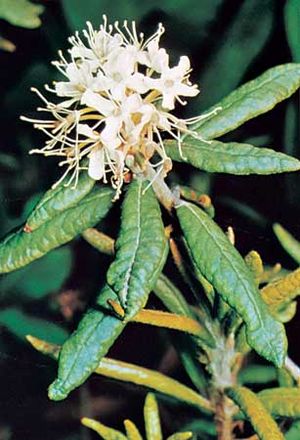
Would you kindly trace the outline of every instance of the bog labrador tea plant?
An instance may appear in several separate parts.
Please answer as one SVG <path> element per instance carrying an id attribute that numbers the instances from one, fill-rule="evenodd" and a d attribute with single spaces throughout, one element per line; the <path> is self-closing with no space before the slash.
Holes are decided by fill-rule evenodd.
<path id="1" fill-rule="evenodd" d="M 179 116 L 181 106 L 186 105 L 199 93 L 199 87 L 191 82 L 192 69 L 189 57 L 181 56 L 173 63 L 163 45 L 164 26 L 160 25 L 150 38 L 139 33 L 134 22 L 109 24 L 106 16 L 97 30 L 88 21 L 86 29 L 69 38 L 68 53 L 59 52 L 59 60 L 52 62 L 62 77 L 43 91 L 32 89 L 42 101 L 36 117 L 21 117 L 45 134 L 45 144 L 30 151 L 46 156 L 57 156 L 63 169 L 57 182 L 43 195 L 21 227 L 6 237 L 0 244 L 0 269 L 2 274 L 20 269 L 80 235 L 94 248 L 110 257 L 111 262 L 105 277 L 106 281 L 81 317 L 76 329 L 61 346 L 38 338 L 33 334 L 26 337 L 35 349 L 58 360 L 57 376 L 49 386 L 48 395 L 52 401 L 64 400 L 94 374 L 137 385 L 151 391 L 147 396 L 144 411 L 146 440 L 163 440 L 156 398 L 165 398 L 169 404 L 181 404 L 181 412 L 192 411 L 195 419 L 168 439 L 249 439 L 275 440 L 300 438 L 300 369 L 289 356 L 284 324 L 292 319 L 296 311 L 295 297 L 300 293 L 300 269 L 288 271 L 276 266 L 265 266 L 257 250 L 241 255 L 235 245 L 234 225 L 224 232 L 214 219 L 215 210 L 210 197 L 184 184 L 172 186 L 172 169 L 178 161 L 208 173 L 226 173 L 236 175 L 289 173 L 300 171 L 300 161 L 288 155 L 246 143 L 218 141 L 220 137 L 268 111 L 297 91 L 300 85 L 300 64 L 293 63 L 276 66 L 238 88 L 200 115 L 184 119 Z M 172 330 L 171 337 L 188 379 L 183 383 L 160 372 L 105 356 L 119 336 L 132 322 Z M 134 422 L 125 419 L 123 433 L 85 416 L 81 422 L 107 440 L 139 440 L 143 438 Z M 275 224 L 274 231 L 285 250 L 300 264 L 300 245 L 281 225 Z M 114 215 L 121 218 L 117 237 L 113 238 L 101 231 L 101 222 L 113 207 Z M 273 387 L 257 391 L 254 385 L 265 371 Z M 157 297 L 156 308 L 146 307 L 149 295 Z M 253 363 L 254 352 L 265 361 L 262 365 Z M 177 271 L 164 270 L 167 261 L 176 266 Z"/>

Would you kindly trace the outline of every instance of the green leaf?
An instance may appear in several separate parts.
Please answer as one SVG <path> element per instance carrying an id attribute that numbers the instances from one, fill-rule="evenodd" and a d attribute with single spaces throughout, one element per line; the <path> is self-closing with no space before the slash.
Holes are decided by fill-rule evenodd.
<path id="1" fill-rule="evenodd" d="M 299 388 L 280 387 L 280 388 L 267 389 L 262 391 L 258 393 L 258 396 L 267 410 L 271 413 L 276 417 L 292 417 L 296 418 L 300 417 L 300 392 Z"/>
<path id="2" fill-rule="evenodd" d="M 290 233 L 279 224 L 275 223 L 273 226 L 273 230 L 277 238 L 282 246 L 289 255 L 300 265 L 300 242 L 295 239 Z"/>
<path id="3" fill-rule="evenodd" d="M 300 170 L 300 161 L 294 158 L 267 148 L 258 148 L 248 144 L 243 144 L 234 142 L 228 143 L 224 143 L 217 141 L 205 142 L 191 138 L 185 138 L 182 147 L 182 156 L 180 153 L 176 142 L 165 142 L 165 148 L 167 153 L 173 161 L 186 162 L 195 167 L 208 172 L 222 173 L 226 173 L 238 175 L 261 174 L 265 175 Z"/>
<path id="4" fill-rule="evenodd" d="M 94 371 L 98 366 L 101 359 L 107 352 L 124 328 L 125 323 L 109 313 L 107 302 L 110 300 L 116 301 L 117 296 L 108 286 L 104 286 L 98 297 L 97 301 L 96 308 L 88 310 L 81 320 L 77 329 L 69 338 L 62 347 L 59 358 L 59 365 L 57 379 L 53 382 L 49 388 L 49 398 L 53 400 L 63 400 L 75 388 L 82 384 Z"/>
<path id="5" fill-rule="evenodd" d="M 107 284 L 117 293 L 122 305 L 126 311 L 126 318 L 130 319 L 145 305 L 149 294 L 156 282 L 166 260 L 168 249 L 167 239 L 164 230 L 159 205 L 152 188 L 148 188 L 146 192 L 142 191 L 146 188 L 147 182 L 137 180 L 132 182 L 128 188 L 122 208 L 122 214 L 121 229 L 115 246 L 116 252 L 115 259 L 109 268 L 107 275 Z"/>
<path id="6" fill-rule="evenodd" d="M 300 62 L 300 48 L 299 44 L 300 32 L 300 0 L 287 0 L 284 9 L 285 26 L 286 30 L 287 37 L 289 45 L 293 58 L 294 62 Z"/>
<path id="7" fill-rule="evenodd" d="M 191 317 L 193 317 L 193 313 L 192 313 L 190 308 L 184 297 L 174 284 L 162 273 L 159 277 L 153 290 L 156 295 L 162 302 L 168 310 L 174 313 Z"/>
<path id="8" fill-rule="evenodd" d="M 26 28 L 36 28 L 41 25 L 41 21 L 39 17 L 44 11 L 44 6 L 36 4 L 34 4 L 27 0 L 0 0 L 0 18 L 7 20 L 10 24 Z"/>
<path id="9" fill-rule="evenodd" d="M 247 366 L 240 371 L 238 377 L 240 384 L 265 384 L 271 382 L 276 381 L 277 377 L 277 370 L 273 366 L 259 365 L 253 364 Z"/>
<path id="10" fill-rule="evenodd" d="M 11 307 L 0 311 L 0 325 L 4 326 L 12 333 L 17 337 L 21 339 L 25 340 L 26 335 L 33 334 L 39 338 L 48 340 L 54 343 L 61 343 L 65 341 L 68 335 L 65 329 L 59 326 L 48 321 L 44 320 L 31 316 L 16 308 Z"/>
<path id="11" fill-rule="evenodd" d="M 246 322 L 247 339 L 249 344 L 260 354 L 278 366 L 283 364 L 286 353 L 286 338 L 283 325 L 272 318 L 261 298 L 252 276 L 243 259 L 216 223 L 199 208 L 186 202 L 181 202 L 177 207 L 177 215 L 193 259 L 200 271 L 215 288 L 222 297 L 241 317 Z"/>
<path id="12" fill-rule="evenodd" d="M 50 251 L 70 241 L 84 230 L 95 225 L 106 215 L 111 205 L 111 200 L 113 196 L 113 190 L 108 187 L 95 187 L 77 206 L 73 206 L 53 217 L 31 233 L 20 230 L 4 239 L 0 245 L 0 273 L 6 273 L 20 268 L 43 256 Z"/>
<path id="13" fill-rule="evenodd" d="M 209 111 L 220 107 L 216 114 L 209 117 L 203 120 L 194 127 L 204 139 L 213 139 L 233 130 L 243 124 L 247 121 L 260 115 L 272 109 L 280 102 L 291 96 L 300 87 L 300 64 L 295 64 L 291 63 L 274 67 L 268 70 L 257 78 L 243 85 L 231 93 L 217 104 L 212 107 Z"/>
<path id="14" fill-rule="evenodd" d="M 127 438 L 125 435 L 118 431 L 90 418 L 85 417 L 81 419 L 81 423 L 85 426 L 90 428 L 99 434 L 102 439 L 107 440 L 127 440 Z"/>
<path id="15" fill-rule="evenodd" d="M 27 297 L 37 299 L 41 298 L 50 293 L 58 290 L 69 275 L 71 270 L 72 262 L 72 254 L 69 248 L 64 247 L 60 249 L 54 250 L 39 260 L 33 262 L 29 265 L 3 277 L 0 282 L 0 288 L 1 296 L 5 295 L 21 293 Z"/>
<path id="16" fill-rule="evenodd" d="M 163 439 L 161 430 L 159 412 L 157 402 L 154 393 L 148 393 L 145 401 L 144 412 L 145 425 L 146 435 L 147 440 L 161 440 Z"/>
<path id="17" fill-rule="evenodd" d="M 284 440 L 284 437 L 276 423 L 272 418 L 258 397 L 253 392 L 248 389 L 244 387 L 235 387 L 227 391 L 229 396 L 241 409 L 245 415 L 250 421 L 253 427 L 261 440 Z"/>
<path id="18" fill-rule="evenodd" d="M 299 440 L 300 436 L 300 420 L 296 421 L 295 421 L 290 428 L 285 434 L 285 440 Z"/>
<path id="19" fill-rule="evenodd" d="M 77 205 L 92 189 L 95 184 L 95 180 L 90 178 L 86 172 L 80 174 L 76 187 L 68 186 L 61 184 L 54 188 L 47 191 L 43 196 L 27 219 L 26 225 L 29 230 L 33 231 L 67 209 Z"/>
<path id="20" fill-rule="evenodd" d="M 225 33 L 220 35 L 218 44 L 212 51 L 210 59 L 206 61 L 202 68 L 202 74 L 199 79 L 199 83 L 201 88 L 201 94 L 199 97 L 199 103 L 203 102 L 206 107 L 211 105 L 218 100 L 237 87 L 244 76 L 249 66 L 264 47 L 271 33 L 274 16 L 273 0 L 245 0 L 242 2 L 237 3 L 234 13 L 230 15 L 229 24 Z"/>

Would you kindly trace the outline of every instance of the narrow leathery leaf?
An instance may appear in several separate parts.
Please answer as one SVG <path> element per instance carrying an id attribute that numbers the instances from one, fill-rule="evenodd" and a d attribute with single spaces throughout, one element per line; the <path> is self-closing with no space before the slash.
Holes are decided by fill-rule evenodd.
<path id="1" fill-rule="evenodd" d="M 228 394 L 231 399 L 237 404 L 251 423 L 258 435 L 261 440 L 284 440 L 284 437 L 275 421 L 274 421 L 269 413 L 257 395 L 250 390 L 244 387 L 235 387 L 228 390 Z"/>
<path id="2" fill-rule="evenodd" d="M 299 0 L 287 0 L 284 9 L 285 27 L 288 41 L 290 49 L 292 53 L 293 59 L 296 62 L 300 62 L 300 53 L 299 40 L 300 18 L 300 4 Z"/>
<path id="3" fill-rule="evenodd" d="M 203 120 L 194 127 L 204 139 L 213 139 L 221 136 L 233 130 L 243 124 L 247 121 L 269 111 L 279 103 L 288 98 L 300 87 L 300 64 L 290 63 L 271 68 L 255 79 L 241 86 L 211 108 L 209 111 L 220 108 L 216 113 L 210 117 Z"/>
<path id="4" fill-rule="evenodd" d="M 277 308 L 288 304 L 300 294 L 300 268 L 282 278 L 275 282 L 271 283 L 266 286 L 261 290 L 261 294 L 264 302 L 273 308 Z"/>
<path id="5" fill-rule="evenodd" d="M 238 375 L 238 379 L 241 384 L 265 384 L 271 382 L 276 381 L 277 377 L 277 369 L 270 365 L 267 366 L 263 365 L 259 365 L 253 364 L 247 366 L 240 371 Z"/>
<path id="6" fill-rule="evenodd" d="M 83 238 L 90 244 L 95 248 L 101 252 L 108 255 L 114 255 L 114 250 L 115 242 L 112 238 L 98 230 L 94 228 L 87 228 L 82 234 Z"/>
<path id="7" fill-rule="evenodd" d="M 68 334 L 65 329 L 58 325 L 42 319 L 36 317 L 28 314 L 14 307 L 10 307 L 0 311 L 0 326 L 4 326 L 12 333 L 17 337 L 21 339 L 25 339 L 28 333 L 35 333 L 40 339 L 49 338 L 52 342 L 56 343 L 60 343 L 64 342 L 67 338 Z"/>
<path id="8" fill-rule="evenodd" d="M 162 273 L 159 277 L 153 290 L 157 297 L 159 298 L 169 311 L 183 315 L 192 317 L 193 315 L 189 306 L 184 297 L 174 284 Z"/>
<path id="9" fill-rule="evenodd" d="M 215 341 L 205 327 L 198 322 L 195 318 L 191 318 L 186 316 L 179 315 L 172 313 L 155 310 L 147 309 L 143 309 L 139 312 L 138 312 L 132 320 L 136 322 L 181 331 L 189 334 L 195 336 L 198 341 L 198 339 L 203 343 L 213 348 L 217 347 L 216 346 Z"/>
<path id="10" fill-rule="evenodd" d="M 111 264 L 107 274 L 107 282 L 117 294 L 124 309 L 125 307 L 127 320 L 133 317 L 146 303 L 150 292 L 154 287 L 166 260 L 168 249 L 168 245 L 161 216 L 160 208 L 152 188 L 148 188 L 144 193 L 147 183 L 140 180 L 135 180 L 129 185 L 122 209 L 121 229 L 116 244 L 116 254 L 114 262 Z"/>
<path id="11" fill-rule="evenodd" d="M 269 412 L 273 415 L 277 417 L 289 417 L 300 418 L 300 389 L 294 387 L 290 388 L 286 387 L 282 387 L 278 388 L 267 389 L 262 391 L 258 393 L 258 397 Z"/>
<path id="12" fill-rule="evenodd" d="M 290 233 L 279 224 L 276 222 L 273 226 L 273 230 L 277 238 L 282 246 L 289 255 L 300 265 L 300 242 L 293 237 Z"/>
<path id="13" fill-rule="evenodd" d="M 283 364 L 286 353 L 286 337 L 283 325 L 275 320 L 269 313 L 254 282 L 253 278 L 243 259 L 216 223 L 199 208 L 186 202 L 181 202 L 176 209 L 178 218 L 193 259 L 200 271 L 215 288 L 222 297 L 240 316 L 246 324 L 246 334 L 249 345 L 264 357 L 279 367 Z"/>
<path id="14" fill-rule="evenodd" d="M 179 401 L 183 402 L 196 408 L 203 412 L 212 413 L 212 406 L 208 400 L 192 389 L 174 379 L 156 371 L 125 362 L 107 358 L 103 358 L 95 372 L 95 373 L 124 382 L 128 382 L 145 387 L 168 396 Z"/>
<path id="15" fill-rule="evenodd" d="M 210 402 L 192 389 L 169 377 L 163 374 L 149 369 L 125 362 L 103 357 L 96 369 L 95 373 L 109 378 L 125 382 L 133 383 L 137 385 L 145 387 L 161 393 L 199 409 L 203 412 L 212 413 L 212 408 Z M 42 353 L 57 359 L 61 347 L 31 336 L 26 338 L 33 346 L 33 347 Z"/>
<path id="16" fill-rule="evenodd" d="M 85 417 L 81 418 L 81 423 L 85 426 L 89 428 L 90 428 L 96 432 L 105 440 L 127 440 L 126 436 L 120 432 L 101 423 L 92 419 Z"/>
<path id="17" fill-rule="evenodd" d="M 43 13 L 44 9 L 43 5 L 33 3 L 28 0 L 0 0 L 0 18 L 6 20 L 13 25 L 31 29 L 39 27 L 41 25 L 41 21 L 39 16 Z"/>
<path id="18" fill-rule="evenodd" d="M 126 432 L 127 438 L 127 440 L 143 440 L 143 439 L 138 429 L 134 423 L 130 420 L 126 419 L 128 420 L 124 420 L 124 424 Z"/>
<path id="19" fill-rule="evenodd" d="M 176 433 L 170 436 L 167 440 L 188 440 L 192 438 L 193 437 L 193 433 L 191 432 L 182 432 L 180 433 Z"/>
<path id="20" fill-rule="evenodd" d="M 106 284 L 100 293 L 97 301 L 96 308 L 92 308 L 88 310 L 81 320 L 77 329 L 68 339 L 63 346 L 60 353 L 57 379 L 49 386 L 49 397 L 53 400 L 63 400 L 75 388 L 82 384 L 93 372 L 98 366 L 101 359 L 107 352 L 111 346 L 125 327 L 125 322 L 110 314 L 107 308 L 107 301 L 111 299 L 115 301 L 117 298 L 114 292 Z"/>
<path id="21" fill-rule="evenodd" d="M 285 440 L 299 440 L 300 436 L 300 420 L 296 420 L 285 434 Z"/>
<path id="22" fill-rule="evenodd" d="M 263 264 L 262 260 L 258 252 L 254 250 L 251 250 L 245 257 L 245 262 L 253 275 L 254 279 L 258 285 L 260 281 L 260 278 L 264 271 Z"/>
<path id="23" fill-rule="evenodd" d="M 60 213 L 49 221 L 43 224 L 38 228 L 32 232 L 26 232 L 22 230 L 12 234 L 2 241 L 0 245 L 0 273 L 6 273 L 20 268 L 41 257 L 50 251 L 70 241 L 87 228 L 91 227 L 98 223 L 107 213 L 111 205 L 111 201 L 114 193 L 112 189 L 108 187 L 96 187 L 76 206 L 74 206 Z"/>
<path id="24" fill-rule="evenodd" d="M 59 354 L 61 347 L 60 345 L 54 344 L 48 342 L 31 335 L 26 335 L 26 338 L 29 343 L 38 351 L 53 358 L 54 359 L 58 359 Z"/>
<path id="25" fill-rule="evenodd" d="M 237 175 L 242 175 L 259 174 L 264 175 L 294 171 L 300 170 L 300 161 L 288 155 L 266 148 L 259 148 L 248 144 L 236 143 L 238 142 L 223 143 L 219 141 L 213 141 L 207 142 L 189 137 L 185 139 L 182 145 L 182 155 L 175 141 L 169 141 L 165 143 L 166 152 L 172 160 L 182 162 L 188 163 L 204 171 L 215 173 L 227 173 Z"/>
<path id="26" fill-rule="evenodd" d="M 78 180 L 76 187 L 68 186 L 61 184 L 54 188 L 47 191 L 38 203 L 31 214 L 29 216 L 26 223 L 26 227 L 32 231 L 67 209 L 76 205 L 91 191 L 95 183 L 95 180 L 90 178 L 87 173 L 81 173 Z"/>
<path id="27" fill-rule="evenodd" d="M 146 397 L 144 409 L 145 428 L 146 432 L 146 436 L 147 440 L 163 440 L 161 429 L 159 413 L 158 405 L 154 393 L 148 393 Z"/>

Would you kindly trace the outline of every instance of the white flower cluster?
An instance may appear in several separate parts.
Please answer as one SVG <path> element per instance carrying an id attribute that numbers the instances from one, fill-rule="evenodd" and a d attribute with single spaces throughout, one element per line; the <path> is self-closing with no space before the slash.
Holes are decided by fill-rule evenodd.
<path id="1" fill-rule="evenodd" d="M 63 158 L 59 165 L 68 165 L 66 170 L 59 182 L 71 171 L 70 181 L 77 182 L 79 170 L 84 168 L 82 158 L 88 156 L 88 173 L 93 179 L 107 181 L 107 173 L 114 188 L 119 192 L 126 174 L 136 166 L 143 170 L 143 163 L 150 163 L 156 174 L 170 170 L 170 160 L 165 153 L 161 132 L 165 132 L 178 141 L 179 149 L 182 133 L 196 134 L 188 129 L 188 125 L 197 122 L 201 117 L 184 120 L 176 118 L 170 111 L 174 109 L 176 101 L 183 105 L 182 97 L 193 97 L 199 93 L 197 86 L 190 83 L 189 76 L 191 70 L 189 57 L 181 56 L 178 65 L 169 67 L 169 56 L 165 49 L 159 47 L 160 38 L 164 31 L 163 25 L 159 25 L 157 32 L 145 41 L 143 34 L 137 34 L 135 23 L 129 28 L 125 21 L 121 30 L 117 21 L 114 25 L 108 25 L 104 16 L 104 23 L 99 30 L 94 30 L 91 24 L 87 22 L 87 30 L 83 30 L 84 42 L 78 33 L 69 39 L 72 46 L 69 50 L 69 61 L 59 52 L 60 60 L 53 63 L 65 77 L 66 81 L 56 82 L 52 88 L 46 86 L 47 90 L 62 98 L 60 103 L 49 102 L 38 90 L 33 89 L 45 103 L 45 107 L 37 109 L 51 115 L 51 119 L 39 120 L 22 117 L 22 119 L 33 123 L 36 128 L 44 131 L 49 138 L 42 149 L 31 151 L 50 156 L 55 155 Z"/>

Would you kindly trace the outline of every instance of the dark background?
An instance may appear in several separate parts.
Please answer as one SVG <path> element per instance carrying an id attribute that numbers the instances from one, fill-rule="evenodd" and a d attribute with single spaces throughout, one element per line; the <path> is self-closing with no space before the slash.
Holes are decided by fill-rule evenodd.
<path id="1" fill-rule="evenodd" d="M 59 77 L 49 62 L 57 58 L 57 50 L 68 48 L 67 37 L 84 26 L 87 19 L 96 25 L 102 22 L 101 14 L 107 13 L 109 20 L 135 19 L 140 29 L 149 35 L 162 20 L 167 30 L 162 40 L 175 61 L 182 53 L 190 56 L 193 67 L 192 79 L 200 85 L 201 93 L 180 116 L 199 114 L 242 83 L 255 77 L 274 65 L 300 60 L 293 44 L 297 32 L 286 13 L 287 3 L 279 0 L 172 0 L 151 1 L 63 0 L 45 0 L 41 27 L 31 30 L 13 26 L 0 20 L 0 34 L 17 45 L 14 53 L 0 52 L 1 135 L 0 140 L 0 232 L 2 236 L 22 222 L 41 195 L 60 175 L 55 160 L 28 155 L 28 151 L 43 144 L 44 138 L 29 125 L 19 120 L 20 115 L 34 116 L 40 101 L 28 90 L 32 86 L 39 88 Z M 121 420 L 128 417 L 140 421 L 145 391 L 95 377 L 63 403 L 52 403 L 47 399 L 46 390 L 55 375 L 55 363 L 34 352 L 23 339 L 29 333 L 60 343 L 75 325 L 81 312 L 99 289 L 109 261 L 79 238 L 69 245 L 32 264 L 23 270 L 0 279 L 0 440 L 51 439 L 73 440 L 94 438 L 90 432 L 80 427 L 79 417 L 88 414 L 120 428 Z M 281 248 L 272 232 L 272 222 L 280 222 L 300 240 L 300 207 L 299 174 L 262 177 L 238 177 L 226 175 L 208 175 L 177 164 L 170 180 L 192 185 L 199 190 L 210 194 L 216 209 L 216 220 L 224 228 L 234 226 L 238 248 L 243 255 L 252 249 L 258 250 L 267 266 L 280 262 L 286 269 L 294 269 L 296 265 Z M 250 122 L 223 138 L 269 147 L 299 157 L 299 94 L 278 105 L 273 111 Z M 187 381 L 179 366 L 166 334 L 131 325 L 121 337 L 111 352 L 111 356 L 168 372 Z M 166 432 L 180 428 L 193 414 L 187 408 L 162 405 L 163 426 Z M 300 363 L 300 354 L 298 346 L 299 313 L 287 327 L 290 338 L 290 356 Z M 119 222 L 119 210 L 117 205 L 102 228 L 115 236 Z"/>

